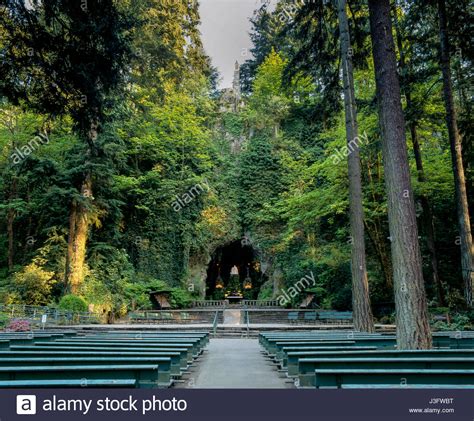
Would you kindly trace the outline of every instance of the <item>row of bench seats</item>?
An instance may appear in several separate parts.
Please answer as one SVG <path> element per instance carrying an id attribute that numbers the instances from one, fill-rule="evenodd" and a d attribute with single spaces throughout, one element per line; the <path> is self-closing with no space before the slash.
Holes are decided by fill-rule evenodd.
<path id="1" fill-rule="evenodd" d="M 286 372 L 288 376 L 294 378 L 297 386 L 301 388 L 357 388 L 384 387 L 391 388 L 402 387 L 439 387 L 474 388 L 474 335 L 457 333 L 434 335 L 433 340 L 435 348 L 431 350 L 396 350 L 396 336 L 378 333 L 370 334 L 341 331 L 314 331 L 310 332 L 264 332 L 260 334 L 259 340 L 266 354 Z"/>
<path id="2" fill-rule="evenodd" d="M 291 323 L 301 322 L 314 323 L 318 321 L 325 323 L 342 323 L 350 323 L 353 317 L 352 312 L 325 311 L 305 311 L 301 312 L 297 311 L 289 311 L 288 314 L 288 321 Z"/>
<path id="3" fill-rule="evenodd" d="M 0 333 L 0 388 L 53 387 L 117 387 L 160 388 L 169 387 L 173 381 L 182 375 L 203 351 L 209 341 L 209 332 L 141 332 L 135 331 L 79 333 L 74 331 L 54 332 L 40 331 L 31 333 Z"/>
<path id="4" fill-rule="evenodd" d="M 174 319 L 173 314 L 169 312 L 161 311 L 159 312 L 137 312 L 129 314 L 129 320 L 133 322 L 141 322 L 162 321 L 164 320 L 169 321 L 173 321 Z M 180 319 L 187 320 L 191 319 L 189 313 L 184 312 L 179 313 L 177 318 Z"/>

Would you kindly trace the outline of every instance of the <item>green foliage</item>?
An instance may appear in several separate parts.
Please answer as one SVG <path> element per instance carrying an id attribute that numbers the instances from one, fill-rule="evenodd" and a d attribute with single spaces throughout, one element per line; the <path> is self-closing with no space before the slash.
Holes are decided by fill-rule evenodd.
<path id="1" fill-rule="evenodd" d="M 229 132 L 234 138 L 238 138 L 242 134 L 243 130 L 243 120 L 239 114 L 229 112 L 222 115 L 222 124 L 225 130 Z"/>
<path id="2" fill-rule="evenodd" d="M 215 300 L 224 300 L 225 298 L 225 293 L 223 289 L 216 289 L 213 294 L 212 299 Z"/>
<path id="3" fill-rule="evenodd" d="M 85 300 L 81 297 L 71 294 L 62 297 L 58 304 L 58 308 L 62 310 L 66 310 L 74 312 L 84 312 L 88 311 L 88 306 Z"/>
<path id="4" fill-rule="evenodd" d="M 84 283 L 78 293 L 100 313 L 122 316 L 129 310 L 151 308 L 150 291 L 168 291 L 173 308 L 185 308 L 198 295 L 206 263 L 216 248 L 248 234 L 259 261 L 269 264 L 257 298 L 270 300 L 312 271 L 317 282 L 312 290 L 321 308 L 348 310 L 351 306 L 349 223 L 345 120 L 342 109 L 336 8 L 317 2 L 305 2 L 293 19 L 284 21 L 286 1 L 280 1 L 274 10 L 264 4 L 253 18 L 253 58 L 242 67 L 244 103 L 237 112 L 218 112 L 219 103 L 214 97 L 212 68 L 202 49 L 197 2 L 155 0 L 138 3 L 105 1 L 90 5 L 88 13 L 80 13 L 80 2 L 60 0 L 42 3 L 38 10 L 18 8 L 19 1 L 10 0 L 5 4 L 16 13 L 1 15 L 2 48 L 8 53 L 0 56 L 0 93 L 6 97 L 0 104 L 0 299 L 6 303 L 46 304 L 58 302 L 63 293 L 71 200 L 86 202 L 77 189 L 88 172 L 94 180 L 94 198 L 88 204 L 89 231 Z M 423 195 L 429 199 L 434 217 L 440 271 L 449 310 L 462 308 L 453 181 L 436 49 L 438 39 L 434 10 L 414 3 L 398 12 L 407 62 L 402 77 L 402 90 L 411 94 L 411 107 L 404 103 L 407 122 L 416 122 L 426 181 L 419 181 L 410 141 L 407 145 L 416 201 Z M 349 16 L 354 58 L 359 131 L 368 141 L 361 146 L 362 179 L 370 292 L 374 306 L 393 302 L 387 209 L 378 117 L 374 101 L 375 87 L 365 6 L 352 2 Z M 455 29 L 455 15 L 461 16 L 460 31 L 451 31 L 454 46 L 463 53 L 453 59 L 456 101 L 465 144 L 464 157 L 469 165 L 471 113 L 467 94 L 471 64 L 467 42 L 468 24 L 463 2 L 450 2 L 450 26 Z M 420 235 L 429 301 L 436 302 L 426 238 L 420 223 Z M 13 155 L 39 133 L 47 133 L 49 140 L 15 164 Z M 92 149 L 81 140 L 91 117 L 100 118 L 100 134 Z M 446 329 L 469 325 L 461 314 Z M 29 16 L 35 32 L 16 24 Z M 191 201 L 183 202 L 184 195 L 200 186 Z M 224 290 L 215 290 L 213 299 L 224 299 Z M 27 47 L 34 44 L 34 54 L 30 61 Z M 55 19 L 43 19 L 47 9 Z M 471 180 L 473 172 L 468 166 L 466 176 Z"/>
<path id="5" fill-rule="evenodd" d="M 12 282 L 13 290 L 13 302 L 31 305 L 47 305 L 50 300 L 50 294 L 53 287 L 56 282 L 53 272 L 46 271 L 35 262 L 33 262 L 24 267 L 20 272 L 16 272 L 13 276 Z"/>
<path id="6" fill-rule="evenodd" d="M 0 313 L 0 329 L 4 329 L 7 325 L 10 319 L 10 317 L 8 314 L 1 312 Z"/>
<path id="7" fill-rule="evenodd" d="M 257 300 L 269 300 L 273 298 L 273 286 L 272 282 L 268 282 L 264 284 L 261 286 L 258 296 Z"/>
<path id="8" fill-rule="evenodd" d="M 432 326 L 433 330 L 438 331 L 471 331 L 474 327 L 473 319 L 468 314 L 460 313 L 456 313 L 451 316 L 450 322 L 440 321 L 435 322 Z"/>
<path id="9" fill-rule="evenodd" d="M 128 286 L 132 283 L 135 273 L 133 266 L 130 264 L 128 255 L 122 250 L 117 249 L 104 244 L 97 244 L 91 251 L 91 255 L 89 259 L 89 268 L 86 280 L 80 292 L 87 302 L 93 304 L 95 312 L 112 311 L 123 312 L 130 304 L 129 297 L 125 292 Z"/>
<path id="10" fill-rule="evenodd" d="M 171 291 L 170 304 L 171 304 L 173 308 L 186 308 L 190 307 L 193 300 L 194 299 L 188 291 L 184 289 L 180 288 L 175 288 Z"/>
<path id="11" fill-rule="evenodd" d="M 125 74 L 123 70 L 131 54 L 130 47 L 130 29 L 136 22 L 130 9 L 120 8 L 111 0 L 89 3 L 84 9 L 84 4 L 60 0 L 36 3 L 35 7 L 26 7 L 15 0 L 6 0 L 5 5 L 5 12 L 0 15 L 0 25 L 2 29 L 2 47 L 5 53 L 0 61 L 0 69 L 3 76 L 0 87 L 0 93 L 15 102 L 27 101 L 29 107 L 51 115 L 70 115 L 76 124 L 76 128 L 85 136 L 90 129 L 91 121 L 103 122 L 106 117 L 106 110 Z"/>

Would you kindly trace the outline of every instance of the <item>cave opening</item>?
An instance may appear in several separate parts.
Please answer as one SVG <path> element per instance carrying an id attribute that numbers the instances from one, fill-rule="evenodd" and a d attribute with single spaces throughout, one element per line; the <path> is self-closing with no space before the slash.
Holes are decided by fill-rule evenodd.
<path id="1" fill-rule="evenodd" d="M 206 299 L 222 300 L 226 299 L 233 303 L 237 303 L 243 300 L 257 300 L 261 285 L 265 282 L 266 278 L 262 272 L 261 263 L 255 250 L 252 246 L 239 239 L 226 244 L 217 248 L 212 255 L 207 271 L 206 288 Z"/>

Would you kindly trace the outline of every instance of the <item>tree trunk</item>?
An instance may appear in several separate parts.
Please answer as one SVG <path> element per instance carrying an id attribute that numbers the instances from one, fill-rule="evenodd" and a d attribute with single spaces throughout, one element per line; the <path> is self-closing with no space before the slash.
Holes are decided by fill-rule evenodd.
<path id="1" fill-rule="evenodd" d="M 90 175 L 87 175 L 81 187 L 81 193 L 82 197 L 81 201 L 74 199 L 71 208 L 69 220 L 69 233 L 67 253 L 66 274 L 66 291 L 77 295 L 78 290 L 84 279 L 84 268 L 85 264 L 86 248 L 89 226 L 89 219 L 88 215 L 89 211 L 83 201 L 86 201 L 91 193 L 92 185 Z"/>
<path id="2" fill-rule="evenodd" d="M 458 129 L 456 112 L 454 104 L 450 64 L 449 41 L 447 31 L 447 26 L 446 7 L 445 0 L 438 0 L 439 23 L 440 29 L 440 52 L 441 50 L 440 62 L 443 78 L 443 84 L 444 98 L 446 110 L 446 121 L 448 129 L 454 177 L 457 207 L 461 253 L 461 266 L 464 285 L 464 293 L 466 301 L 469 306 L 473 306 L 473 299 L 472 295 L 474 280 L 474 254 L 466 188 L 463 162 L 462 157 L 461 137 Z"/>
<path id="3" fill-rule="evenodd" d="M 346 9 L 346 0 L 338 0 L 338 8 L 343 76 L 346 136 L 349 150 L 348 159 L 349 194 L 349 214 L 352 244 L 351 249 L 352 295 L 352 300 L 354 327 L 356 331 L 374 332 L 373 318 L 370 303 L 369 288 L 366 264 L 364 229 L 364 215 L 362 201 L 361 170 L 359 147 L 360 142 L 359 138 L 353 76 L 353 69 L 352 58 L 350 54 L 350 37 Z"/>
<path id="4" fill-rule="evenodd" d="M 425 194 L 421 194 L 419 201 L 422 210 L 421 221 L 421 225 L 427 237 L 427 245 L 430 256 L 433 279 L 433 284 L 437 295 L 439 306 L 445 306 L 444 289 L 439 274 L 439 270 L 435 239 L 434 219 L 429 200 Z M 417 172 L 417 178 L 420 183 L 426 182 L 422 159 L 421 151 L 418 139 L 416 120 L 412 120 L 408 123 Z M 400 68 L 403 74 L 407 73 L 407 69 L 404 52 L 402 34 L 398 22 L 398 8 L 395 8 L 394 19 L 397 43 L 400 59 Z M 413 110 L 414 107 L 411 96 L 410 87 L 405 85 L 404 93 L 406 98 L 407 110 Z"/>
<path id="5" fill-rule="evenodd" d="M 90 222 L 89 213 L 90 215 L 90 203 L 93 199 L 92 192 L 92 178 L 89 170 L 85 175 L 81 187 L 81 200 L 74 199 L 71 206 L 69 221 L 69 233 L 66 263 L 65 290 L 73 294 L 77 294 L 84 279 L 84 274 L 88 235 Z M 94 153 L 94 143 L 97 138 L 97 122 L 91 122 L 90 130 L 88 134 L 88 159 Z"/>
<path id="6" fill-rule="evenodd" d="M 7 226 L 8 248 L 8 270 L 13 272 L 14 262 L 14 222 L 16 213 L 14 209 L 10 207 L 7 213 Z M 13 176 L 9 196 L 10 206 L 12 201 L 16 198 L 17 182 L 16 176 Z"/>
<path id="7" fill-rule="evenodd" d="M 382 151 L 384 160 L 385 180 L 388 203 L 388 215 L 391 244 L 395 298 L 398 349 L 429 349 L 432 344 L 422 270 L 421 256 L 418 241 L 418 234 L 413 194 L 411 184 L 405 133 L 405 122 L 401 102 L 400 91 L 390 13 L 390 0 L 369 0 L 370 22 L 380 123 L 382 134 Z"/>

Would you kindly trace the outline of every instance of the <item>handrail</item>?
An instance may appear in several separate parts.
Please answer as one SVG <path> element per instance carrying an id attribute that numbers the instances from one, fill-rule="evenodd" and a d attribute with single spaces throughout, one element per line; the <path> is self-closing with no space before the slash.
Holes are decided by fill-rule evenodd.
<path id="1" fill-rule="evenodd" d="M 218 316 L 219 310 L 216 310 L 215 317 L 214 315 L 213 328 L 213 334 L 215 335 L 217 330 L 218 320 Z"/>
<path id="2" fill-rule="evenodd" d="M 249 327 L 250 323 L 249 316 L 249 312 L 250 311 L 246 310 L 246 324 L 247 334 L 247 338 L 249 337 L 250 325 Z"/>

